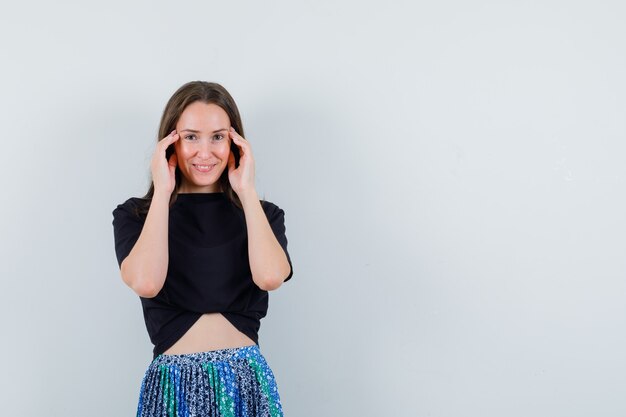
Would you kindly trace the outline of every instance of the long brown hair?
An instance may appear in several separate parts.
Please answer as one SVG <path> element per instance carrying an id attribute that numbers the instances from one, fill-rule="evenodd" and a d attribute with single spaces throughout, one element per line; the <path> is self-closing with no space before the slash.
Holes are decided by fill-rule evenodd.
<path id="1" fill-rule="evenodd" d="M 202 81 L 192 81 L 183 85 L 174 93 L 165 106 L 161 119 L 158 132 L 157 142 L 163 139 L 174 129 L 181 115 L 187 106 L 198 101 L 208 104 L 215 104 L 221 107 L 228 115 L 231 125 L 238 134 L 245 137 L 240 114 L 235 101 L 226 89 L 218 83 Z M 228 179 L 228 166 L 223 172 L 218 181 L 226 197 L 241 210 L 242 204 L 239 198 L 232 188 Z M 150 206 L 154 193 L 154 184 L 152 180 L 150 187 L 144 198 L 145 204 L 139 208 L 139 213 L 146 214 Z M 169 206 L 171 207 L 176 200 L 181 183 L 181 172 L 177 165 L 175 172 L 176 183 L 170 198 Z M 231 150 L 235 157 L 235 166 L 238 167 L 240 156 L 238 147 L 231 140 Z M 166 161 L 171 156 L 175 149 L 171 144 L 166 151 Z"/>

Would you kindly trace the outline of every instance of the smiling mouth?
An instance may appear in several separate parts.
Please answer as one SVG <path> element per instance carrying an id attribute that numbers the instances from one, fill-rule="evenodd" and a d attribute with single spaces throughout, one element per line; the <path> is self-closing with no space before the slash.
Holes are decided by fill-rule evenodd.
<path id="1" fill-rule="evenodd" d="M 192 164 L 197 171 L 202 172 L 207 172 L 211 171 L 216 164 L 208 165 Z"/>

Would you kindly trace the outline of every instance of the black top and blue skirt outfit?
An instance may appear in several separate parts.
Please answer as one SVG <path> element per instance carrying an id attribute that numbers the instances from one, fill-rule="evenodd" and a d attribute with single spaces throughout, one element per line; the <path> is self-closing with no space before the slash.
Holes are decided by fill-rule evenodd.
<path id="1" fill-rule="evenodd" d="M 253 282 L 249 264 L 247 231 L 244 212 L 229 201 L 224 193 L 180 193 L 169 210 L 168 237 L 169 261 L 167 275 L 161 291 L 153 298 L 140 297 L 146 327 L 151 341 L 154 345 L 153 358 L 142 381 L 137 412 L 137 417 L 154 416 L 283 416 L 282 408 L 275 378 L 260 350 L 258 339 L 260 320 L 267 314 L 269 294 Z M 203 313 L 219 312 L 239 330 L 254 341 L 255 345 L 186 354 L 170 355 L 163 353 L 184 335 Z M 139 215 L 136 209 L 146 202 L 139 198 L 131 198 L 113 209 L 113 222 L 116 254 L 119 266 L 135 244 L 145 223 L 145 215 Z M 291 267 L 291 261 L 287 248 L 283 210 L 269 201 L 261 200 L 261 204 L 276 238 L 284 250 Z M 286 280 L 293 276 L 293 267 Z"/>

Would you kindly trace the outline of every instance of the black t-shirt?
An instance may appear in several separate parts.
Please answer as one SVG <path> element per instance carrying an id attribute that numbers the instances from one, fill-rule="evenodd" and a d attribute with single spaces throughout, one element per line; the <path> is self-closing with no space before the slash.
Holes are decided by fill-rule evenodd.
<path id="1" fill-rule="evenodd" d="M 261 289 L 254 283 L 249 265 L 247 231 L 244 212 L 232 203 L 223 192 L 213 193 L 186 193 L 178 194 L 175 202 L 169 210 L 168 241 L 169 260 L 166 280 L 160 292 L 153 298 L 140 297 L 147 330 L 154 347 L 153 354 L 155 358 L 174 344 L 204 313 L 219 312 L 239 330 L 248 336 L 258 345 L 258 331 L 260 327 L 260 319 L 266 315 L 268 306 L 268 292 Z M 134 209 L 144 200 L 132 197 L 112 211 L 116 254 L 119 266 L 135 245 L 145 222 L 145 216 L 138 216 Z M 283 210 L 269 201 L 261 200 L 261 204 L 276 238 L 284 250 L 291 267 L 291 261 L 287 248 Z M 285 280 L 289 280 L 293 274 L 293 268 Z"/>

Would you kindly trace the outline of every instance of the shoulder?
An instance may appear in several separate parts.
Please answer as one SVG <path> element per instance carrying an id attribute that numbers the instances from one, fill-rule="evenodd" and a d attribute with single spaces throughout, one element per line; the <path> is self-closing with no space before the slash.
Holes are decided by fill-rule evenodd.
<path id="1" fill-rule="evenodd" d="M 133 217 L 137 219 L 145 219 L 146 216 L 141 214 L 141 210 L 145 207 L 149 200 L 143 198 L 135 197 L 130 197 L 125 201 L 121 203 L 116 206 L 112 213 L 115 219 L 116 218 L 124 216 L 129 216 Z"/>
<path id="2" fill-rule="evenodd" d="M 267 218 L 270 224 L 275 231 L 279 231 L 284 230 L 285 220 L 285 211 L 277 204 L 271 201 L 261 200 L 261 203 L 265 212 Z"/>
<path id="3" fill-rule="evenodd" d="M 262 206 L 266 214 L 269 216 L 275 215 L 280 213 L 281 214 L 285 212 L 275 203 L 267 200 L 260 200 Z"/>
<path id="4" fill-rule="evenodd" d="M 260 201 L 262 206 L 265 210 L 272 209 L 272 210 L 278 207 L 276 204 L 268 200 L 261 199 Z"/>

